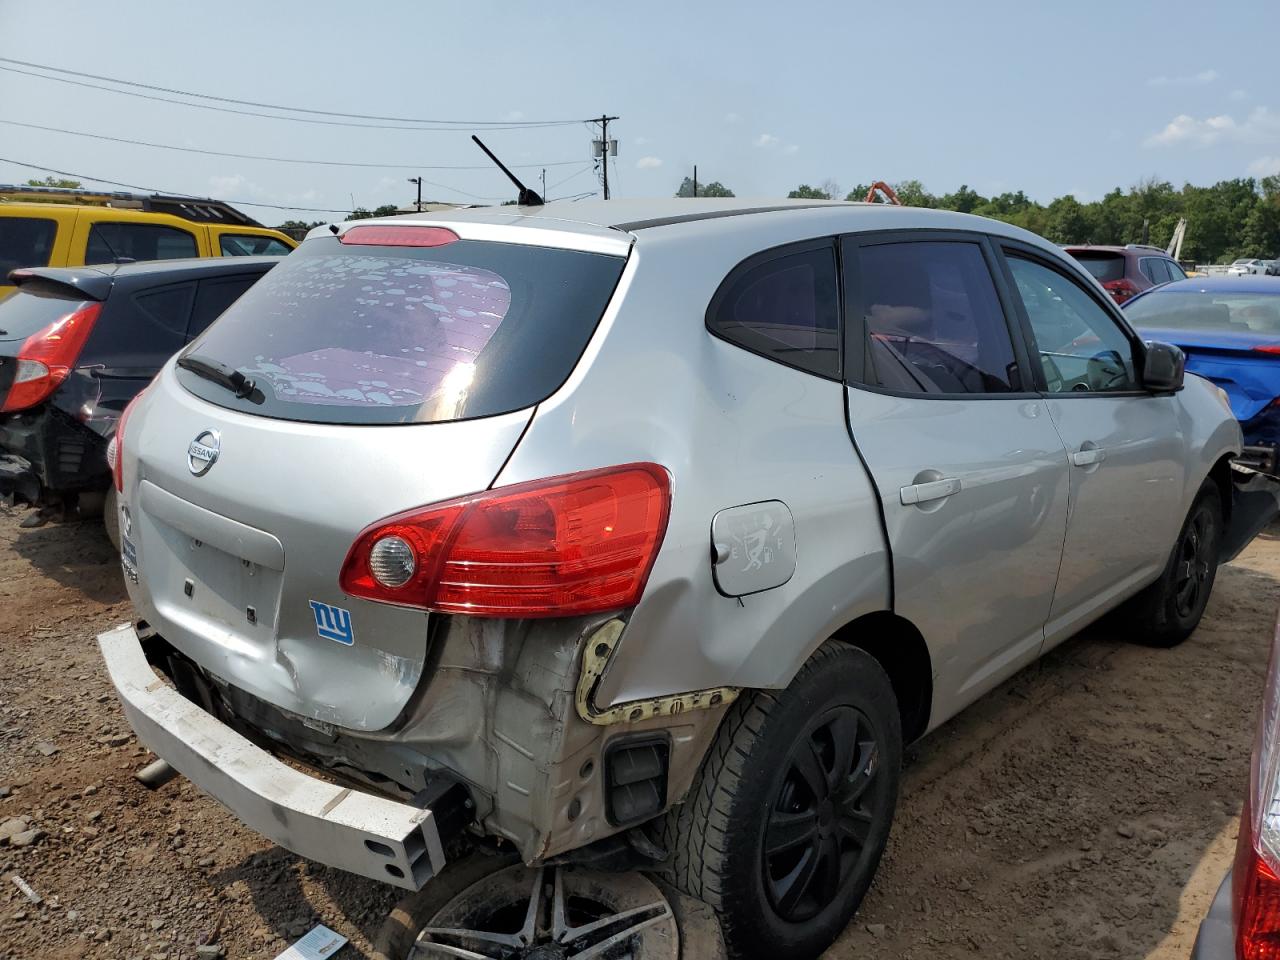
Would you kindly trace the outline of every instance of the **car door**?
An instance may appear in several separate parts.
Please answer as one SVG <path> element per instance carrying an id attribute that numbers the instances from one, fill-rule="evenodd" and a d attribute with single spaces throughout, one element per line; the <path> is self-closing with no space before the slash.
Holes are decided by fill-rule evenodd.
<path id="1" fill-rule="evenodd" d="M 1045 639 L 1049 645 L 1062 640 L 1158 575 L 1183 521 L 1180 511 L 1187 437 L 1176 398 L 1148 393 L 1140 387 L 1141 343 L 1106 300 L 1070 266 L 1035 248 L 1006 244 L 1002 256 L 1021 319 L 1038 360 L 1036 373 L 1049 415 L 1071 457 L 1070 507 L 1063 558 Z"/>
<path id="2" fill-rule="evenodd" d="M 852 437 L 877 486 L 892 555 L 894 609 L 921 630 L 934 658 L 936 714 L 950 715 L 1038 654 L 1051 607 L 1066 525 L 1068 481 L 1066 451 L 1029 376 L 1026 348 L 1008 312 L 1007 296 L 994 277 L 995 252 L 981 235 L 914 232 L 855 236 L 845 240 L 847 408 Z"/>

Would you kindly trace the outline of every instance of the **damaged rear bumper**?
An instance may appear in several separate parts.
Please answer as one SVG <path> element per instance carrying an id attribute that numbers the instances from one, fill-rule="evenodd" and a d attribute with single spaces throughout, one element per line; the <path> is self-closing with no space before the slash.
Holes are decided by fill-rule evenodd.
<path id="1" fill-rule="evenodd" d="M 1268 525 L 1280 515 L 1280 479 L 1256 472 L 1237 461 L 1232 464 L 1231 474 L 1232 484 L 1232 501 L 1229 520 L 1223 540 L 1219 562 L 1226 563 L 1233 559 Z"/>
<path id="2" fill-rule="evenodd" d="M 103 658 L 129 723 L 149 748 L 234 813 L 246 825 L 293 852 L 328 865 L 403 888 L 417 890 L 444 867 L 445 856 L 437 824 L 431 810 L 349 789 L 307 775 L 287 766 L 172 689 L 150 668 L 135 629 L 127 624 L 97 637 Z"/>

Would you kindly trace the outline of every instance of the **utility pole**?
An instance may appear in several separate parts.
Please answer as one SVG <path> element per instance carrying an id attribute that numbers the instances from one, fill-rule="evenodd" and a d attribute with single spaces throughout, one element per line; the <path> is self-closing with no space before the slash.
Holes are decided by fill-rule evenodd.
<path id="1" fill-rule="evenodd" d="M 696 198 L 698 194 L 697 191 L 697 168 L 696 163 L 693 167 L 693 197 Z"/>
<path id="2" fill-rule="evenodd" d="M 419 176 L 415 178 L 408 178 L 408 182 L 417 184 L 417 189 L 416 208 L 419 213 L 422 211 L 422 188 L 423 178 Z"/>
<path id="3" fill-rule="evenodd" d="M 603 195 L 605 200 L 610 199 L 608 176 L 608 162 L 611 154 L 616 157 L 617 153 L 617 141 L 610 141 L 608 134 L 608 123 L 620 119 L 620 117 L 603 115 L 593 121 L 601 125 L 601 138 L 594 142 L 595 153 L 603 162 Z"/>

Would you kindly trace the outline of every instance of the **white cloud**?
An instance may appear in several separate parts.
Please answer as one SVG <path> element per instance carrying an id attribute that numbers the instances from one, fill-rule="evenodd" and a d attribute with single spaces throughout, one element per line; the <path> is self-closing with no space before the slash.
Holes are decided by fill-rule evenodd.
<path id="1" fill-rule="evenodd" d="M 1237 88 L 1231 91 L 1228 96 L 1230 100 L 1238 102 L 1246 100 L 1248 97 L 1247 90 Z"/>
<path id="2" fill-rule="evenodd" d="M 507 113 L 503 120 L 510 122 L 518 122 L 523 120 L 525 115 L 522 111 L 514 110 Z"/>
<path id="3" fill-rule="evenodd" d="M 787 155 L 793 155 L 799 152 L 800 148 L 797 144 L 788 144 L 783 149 L 783 153 Z"/>
<path id="4" fill-rule="evenodd" d="M 637 169 L 651 169 L 661 167 L 663 163 L 661 158 L 654 156 L 646 156 L 639 158 L 636 164 Z"/>
<path id="5" fill-rule="evenodd" d="M 737 124 L 741 122 L 742 118 L 737 112 L 728 112 L 724 118 L 724 122 L 730 124 Z"/>
<path id="6" fill-rule="evenodd" d="M 225 176 L 221 175 L 209 177 L 209 183 L 212 197 L 219 197 L 232 194 L 243 189 L 247 180 L 241 175 Z"/>
<path id="7" fill-rule="evenodd" d="M 769 133 L 760 133 L 753 142 L 756 147 L 769 148 L 776 146 L 780 143 L 779 138 Z"/>
<path id="8" fill-rule="evenodd" d="M 1205 69 L 1194 74 L 1181 76 L 1167 76 L 1163 75 L 1151 78 L 1147 82 L 1149 86 L 1196 86 L 1209 84 L 1219 79 L 1219 74 L 1214 69 Z"/>
<path id="9" fill-rule="evenodd" d="M 1264 156 L 1256 160 L 1249 165 L 1248 171 L 1251 175 L 1258 176 L 1268 176 L 1280 174 L 1280 156 Z"/>
<path id="10" fill-rule="evenodd" d="M 636 136 L 633 141 L 636 145 L 645 145 L 650 143 L 650 138 L 643 136 Z"/>
<path id="11" fill-rule="evenodd" d="M 1257 107 L 1243 121 L 1237 122 L 1231 115 L 1225 114 L 1199 119 L 1186 114 L 1178 115 L 1161 130 L 1146 139 L 1145 145 L 1149 147 L 1170 146 L 1185 143 L 1206 146 L 1222 141 L 1260 143 L 1269 142 L 1280 139 L 1280 116 L 1272 114 L 1266 107 Z"/>

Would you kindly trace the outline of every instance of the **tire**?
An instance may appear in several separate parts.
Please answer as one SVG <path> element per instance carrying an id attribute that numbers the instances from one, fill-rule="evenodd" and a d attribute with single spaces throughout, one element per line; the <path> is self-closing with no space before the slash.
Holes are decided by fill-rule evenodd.
<path id="1" fill-rule="evenodd" d="M 119 522 L 119 511 L 117 490 L 116 492 L 114 485 L 108 489 L 104 498 L 103 509 L 103 523 L 107 537 L 118 554 L 121 550 L 121 538 Z"/>
<path id="2" fill-rule="evenodd" d="M 1203 484 L 1191 508 L 1160 578 L 1126 603 L 1121 612 L 1135 642 L 1154 647 L 1171 648 L 1180 644 L 1190 636 L 1200 621 L 1214 584 L 1223 534 L 1223 516 L 1220 491 L 1211 478 Z"/>
<path id="3" fill-rule="evenodd" d="M 663 824 L 664 843 L 673 856 L 666 878 L 674 887 L 713 906 L 720 919 L 727 949 L 732 958 L 814 958 L 835 940 L 855 913 L 869 887 L 888 838 L 897 797 L 902 753 L 901 717 L 890 681 L 878 662 L 864 650 L 831 641 L 814 654 L 784 691 L 752 691 L 730 709 L 684 803 L 671 810 Z M 805 873 L 813 878 L 806 888 L 796 892 Z M 766 837 L 776 849 L 766 853 Z"/>

